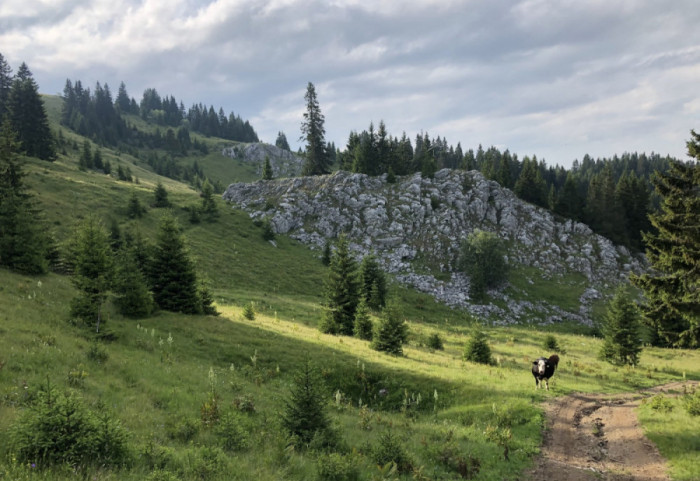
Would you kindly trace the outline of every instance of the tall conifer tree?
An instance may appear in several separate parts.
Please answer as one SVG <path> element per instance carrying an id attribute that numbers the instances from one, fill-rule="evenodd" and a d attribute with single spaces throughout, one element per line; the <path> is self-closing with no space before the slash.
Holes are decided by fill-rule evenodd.
<path id="1" fill-rule="evenodd" d="M 89 326 L 95 325 L 96 332 L 99 332 L 102 320 L 102 306 L 111 287 L 113 270 L 113 261 L 108 232 L 97 218 L 90 216 L 79 227 L 72 242 L 76 252 L 73 252 L 74 268 L 72 282 L 78 291 L 78 295 L 71 300 L 71 315 Z"/>
<path id="2" fill-rule="evenodd" d="M 347 237 L 341 235 L 331 260 L 326 285 L 327 311 L 319 329 L 326 333 L 349 335 L 353 334 L 356 309 L 360 299 L 360 285 L 358 274 L 357 264 L 350 254 Z"/>
<path id="3" fill-rule="evenodd" d="M 3 119 L 7 111 L 7 105 L 12 84 L 12 69 L 0 52 L 0 122 Z"/>
<path id="4" fill-rule="evenodd" d="M 190 258 L 176 219 L 171 214 L 166 214 L 161 218 L 154 255 L 150 267 L 150 275 L 151 287 L 156 304 L 164 310 L 193 314 L 200 312 L 201 305 L 197 292 L 197 281 L 194 265 Z"/>
<path id="5" fill-rule="evenodd" d="M 644 234 L 647 257 L 654 268 L 653 272 L 632 277 L 632 282 L 644 291 L 646 302 L 642 307 L 645 322 L 651 329 L 653 336 L 652 341 L 655 345 L 700 348 L 700 166 L 700 135 L 691 130 L 692 139 L 687 143 L 689 155 L 696 160 L 685 163 L 672 161 L 670 170 L 653 178 L 655 186 L 663 200 L 660 211 L 650 216 L 650 221 L 658 232 Z"/>
<path id="6" fill-rule="evenodd" d="M 34 80 L 31 72 L 25 63 L 22 63 L 12 83 L 8 101 L 8 109 L 11 121 L 23 149 L 27 155 L 39 158 L 43 160 L 54 160 L 56 155 L 54 143 L 43 102 L 38 92 L 38 86 Z"/>
<path id="7" fill-rule="evenodd" d="M 44 273 L 47 268 L 46 254 L 48 245 L 48 238 L 42 228 L 41 217 L 34 205 L 33 198 L 28 192 L 23 180 L 25 174 L 22 170 L 21 157 L 17 154 L 20 147 L 7 117 L 0 126 L 0 264 L 16 271 L 32 274 Z"/>
<path id="8" fill-rule="evenodd" d="M 314 85 L 309 81 L 305 95 L 306 107 L 306 111 L 303 115 L 304 119 L 301 126 L 302 135 L 299 139 L 306 141 L 306 160 L 303 169 L 303 175 L 321 175 L 330 173 L 330 163 L 325 141 L 325 129 L 324 125 L 325 119 L 321 111 Z"/>

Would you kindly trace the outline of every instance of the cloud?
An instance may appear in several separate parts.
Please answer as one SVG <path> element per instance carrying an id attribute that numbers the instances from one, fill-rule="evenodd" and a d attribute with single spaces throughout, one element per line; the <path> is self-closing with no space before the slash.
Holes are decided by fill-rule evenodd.
<path id="1" fill-rule="evenodd" d="M 492 144 L 566 165 L 585 154 L 606 155 L 633 150 L 651 150 L 683 157 L 689 130 L 698 124 L 697 80 L 700 76 L 700 11 L 693 0 L 666 3 L 642 0 L 615 2 L 599 0 L 450 1 L 276 0 L 95 0 L 3 1 L 0 7 L 0 49 L 12 66 L 26 60 L 44 92 L 60 93 L 66 78 L 81 79 L 84 84 L 125 81 L 130 94 L 138 99 L 147 86 L 182 100 L 187 105 L 200 101 L 249 118 L 261 137 L 272 142 L 281 129 L 292 143 L 298 136 L 306 84 L 314 81 L 326 120 L 327 138 L 342 146 L 351 130 L 361 130 L 383 118 L 391 134 L 427 132 L 467 148 Z"/>

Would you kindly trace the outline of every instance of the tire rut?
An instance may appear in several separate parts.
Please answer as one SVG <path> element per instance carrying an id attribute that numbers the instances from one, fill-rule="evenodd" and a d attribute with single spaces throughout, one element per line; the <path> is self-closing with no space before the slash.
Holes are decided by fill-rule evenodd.
<path id="1" fill-rule="evenodd" d="M 579 393 L 554 399 L 546 405 L 547 427 L 545 431 L 543 447 L 533 469 L 523 478 L 529 481 L 553 481 L 557 480 L 578 481 L 670 481 L 665 461 L 654 444 L 647 439 L 634 411 L 643 398 L 671 390 L 681 390 L 685 383 L 677 382 L 643 391 L 618 395 L 585 394 Z"/>

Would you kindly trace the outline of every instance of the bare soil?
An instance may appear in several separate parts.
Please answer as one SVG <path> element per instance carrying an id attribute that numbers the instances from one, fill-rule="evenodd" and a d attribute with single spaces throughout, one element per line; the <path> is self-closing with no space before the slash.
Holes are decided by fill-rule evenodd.
<path id="1" fill-rule="evenodd" d="M 546 405 L 547 425 L 542 450 L 534 469 L 524 478 L 533 481 L 670 481 L 666 463 L 654 444 L 646 438 L 636 416 L 635 409 L 643 399 L 661 392 L 680 391 L 685 383 L 677 382 L 638 392 L 618 395 L 584 394 L 578 393 L 554 399 Z"/>

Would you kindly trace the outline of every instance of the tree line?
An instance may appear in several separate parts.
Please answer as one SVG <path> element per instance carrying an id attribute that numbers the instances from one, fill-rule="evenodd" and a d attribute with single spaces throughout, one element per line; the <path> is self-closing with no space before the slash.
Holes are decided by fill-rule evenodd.
<path id="1" fill-rule="evenodd" d="M 486 177 L 513 191 L 519 198 L 547 209 L 560 216 L 589 224 L 592 230 L 636 252 L 644 250 L 642 233 L 655 228 L 648 222 L 648 214 L 658 207 L 658 196 L 654 191 L 651 179 L 655 172 L 664 173 L 675 159 L 657 154 L 628 153 L 610 158 L 593 159 L 586 154 L 581 161 L 575 160 L 571 169 L 549 165 L 535 156 L 519 158 L 517 154 L 494 147 L 463 150 L 460 143 L 451 146 L 443 136 L 432 137 L 427 133 L 418 133 L 413 142 L 404 132 L 400 137 L 390 135 L 383 121 L 376 127 L 371 122 L 367 130 L 350 132 L 344 151 L 337 151 L 325 141 L 324 117 L 313 84 L 309 83 L 305 94 L 306 110 L 301 126 L 302 139 L 306 140 L 306 161 L 303 171 L 304 175 L 318 175 L 330 173 L 335 163 L 339 169 L 373 176 L 386 175 L 388 182 L 395 182 L 396 176 L 420 173 L 425 177 L 431 177 L 442 168 L 478 170 Z"/>
<path id="2" fill-rule="evenodd" d="M 38 92 L 38 87 L 28 66 L 23 61 L 16 73 L 12 76 L 12 69 L 0 52 L 0 121 L 6 118 L 16 137 L 20 149 L 29 156 L 51 161 L 57 157 L 53 138 L 43 102 Z"/>
<path id="3" fill-rule="evenodd" d="M 83 86 L 80 80 L 72 81 L 67 78 L 63 93 L 64 102 L 61 119 L 62 124 L 80 134 L 88 137 L 99 143 L 116 146 L 122 143 L 143 147 L 164 148 L 169 151 L 186 153 L 191 147 L 198 148 L 190 139 L 190 131 L 240 142 L 258 142 L 258 136 L 248 121 L 233 113 L 226 115 L 222 108 L 217 111 L 200 103 L 194 105 L 188 110 L 172 96 L 161 97 L 155 88 L 147 88 L 144 92 L 140 103 L 128 95 L 125 85 L 122 81 L 114 101 L 108 84 L 101 85 L 98 81 L 93 91 Z M 158 128 L 155 134 L 148 134 L 140 131 L 127 123 L 126 115 L 137 115 L 145 120 L 167 129 L 163 135 Z"/>

